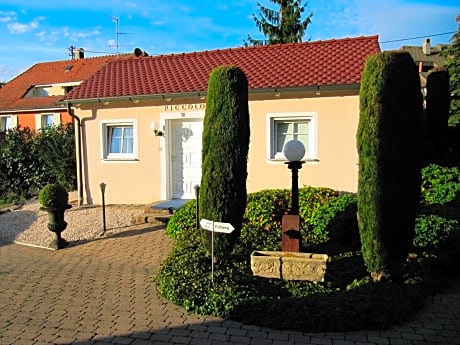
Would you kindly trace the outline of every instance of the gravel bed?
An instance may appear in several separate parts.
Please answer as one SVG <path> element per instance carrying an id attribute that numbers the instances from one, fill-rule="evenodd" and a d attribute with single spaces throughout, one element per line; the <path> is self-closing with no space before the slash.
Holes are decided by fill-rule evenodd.
<path id="1" fill-rule="evenodd" d="M 3 209 L 0 213 L 0 240 L 8 242 L 17 243 L 46 248 L 54 238 L 54 234 L 47 229 L 48 217 L 47 212 L 39 210 L 39 205 L 38 200 L 32 200 L 22 205 L 12 207 L 7 210 Z M 103 214 L 101 206 L 74 206 L 65 211 L 65 220 L 68 224 L 66 229 L 62 233 L 62 237 L 70 243 L 91 240 L 99 238 L 103 235 Z M 105 236 L 124 231 L 132 227 L 134 218 L 143 213 L 144 205 L 106 205 L 106 231 Z"/>

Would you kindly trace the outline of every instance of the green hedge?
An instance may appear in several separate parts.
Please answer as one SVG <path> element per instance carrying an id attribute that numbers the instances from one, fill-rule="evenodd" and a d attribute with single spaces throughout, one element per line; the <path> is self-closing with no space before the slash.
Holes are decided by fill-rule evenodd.
<path id="1" fill-rule="evenodd" d="M 61 126 L 44 128 L 37 132 L 28 128 L 18 127 L 0 133 L 0 198 L 13 195 L 26 197 L 37 191 L 46 184 L 52 182 L 57 182 L 69 190 L 76 189 L 76 165 L 74 135 L 74 127 L 71 123 Z"/>

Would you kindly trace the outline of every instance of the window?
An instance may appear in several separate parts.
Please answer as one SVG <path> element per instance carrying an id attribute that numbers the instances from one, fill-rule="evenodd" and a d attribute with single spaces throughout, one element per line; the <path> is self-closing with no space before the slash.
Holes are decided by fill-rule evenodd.
<path id="1" fill-rule="evenodd" d="M 52 114 L 44 114 L 46 115 L 42 115 L 41 120 L 41 127 L 46 127 L 53 126 L 54 124 L 54 115 Z"/>
<path id="2" fill-rule="evenodd" d="M 269 133 L 267 136 L 268 156 L 268 160 L 280 160 L 285 161 L 286 159 L 283 152 L 283 148 L 288 141 L 295 139 L 300 141 L 304 144 L 306 152 L 303 159 L 307 159 L 312 160 L 317 158 L 316 147 L 316 113 L 279 113 L 277 114 L 268 114 L 267 118 Z"/>
<path id="3" fill-rule="evenodd" d="M 37 130 L 51 126 L 56 126 L 60 125 L 60 114 L 58 113 L 46 113 L 44 114 L 39 114 L 35 115 L 35 122 L 36 130 Z"/>
<path id="4" fill-rule="evenodd" d="M 124 120 L 122 121 L 102 121 L 101 124 L 102 159 L 107 160 L 124 160 L 122 159 L 132 160 L 137 159 L 137 122 L 134 120 Z"/>
<path id="5" fill-rule="evenodd" d="M 16 116 L 11 116 L 7 115 L 9 116 L 0 116 L 0 131 L 5 131 L 10 129 L 17 126 L 17 120 Z"/>

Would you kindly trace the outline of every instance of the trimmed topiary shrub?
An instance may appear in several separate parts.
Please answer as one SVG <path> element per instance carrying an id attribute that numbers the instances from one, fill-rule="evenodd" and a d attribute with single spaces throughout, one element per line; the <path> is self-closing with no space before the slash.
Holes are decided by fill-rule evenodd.
<path id="1" fill-rule="evenodd" d="M 429 142 L 428 146 L 431 152 L 426 159 L 430 162 L 435 162 L 444 157 L 447 152 L 448 144 L 448 127 L 450 103 L 449 76 L 447 70 L 440 69 L 432 71 L 428 74 L 426 86 L 427 91 L 426 98 L 426 107 L 425 111 L 426 121 L 426 132 Z"/>
<path id="2" fill-rule="evenodd" d="M 199 204 L 200 219 L 204 219 L 232 224 L 235 230 L 229 234 L 219 233 L 214 234 L 214 260 L 221 261 L 231 251 L 240 234 L 247 195 L 246 187 L 247 171 L 247 161 L 250 135 L 248 101 L 248 82 L 244 73 L 237 67 L 229 65 L 215 68 L 210 74 L 207 98 L 202 141 L 202 176 L 201 180 Z M 202 234 L 209 253 L 211 248 L 211 232 L 202 228 Z"/>
<path id="3" fill-rule="evenodd" d="M 49 183 L 39 191 L 38 198 L 39 202 L 43 208 L 58 209 L 63 208 L 67 208 L 68 204 L 68 193 L 65 188 L 61 185 L 57 183 Z"/>
<path id="4" fill-rule="evenodd" d="M 421 140 L 422 108 L 422 96 L 419 75 L 415 64 L 409 53 L 390 51 L 368 57 L 362 76 L 360 92 L 360 116 L 357 134 L 357 145 L 359 156 L 358 201 L 359 227 L 363 257 L 368 270 L 376 280 L 397 272 L 401 264 L 406 258 L 414 236 L 414 222 L 420 194 L 420 156 L 419 149 Z"/>

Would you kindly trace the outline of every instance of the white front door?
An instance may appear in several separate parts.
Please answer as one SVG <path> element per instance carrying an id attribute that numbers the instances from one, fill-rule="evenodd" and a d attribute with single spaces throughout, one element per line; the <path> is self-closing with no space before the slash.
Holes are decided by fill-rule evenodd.
<path id="1" fill-rule="evenodd" d="M 195 198 L 195 186 L 201 184 L 201 159 L 202 137 L 203 124 L 201 119 L 176 119 L 171 121 L 172 136 L 171 139 L 171 166 L 170 164 L 172 198 L 188 199 Z"/>

